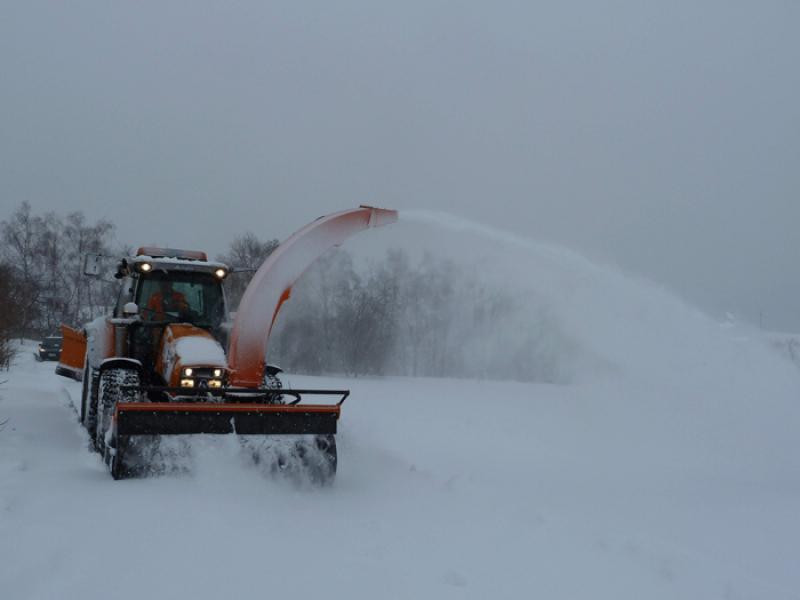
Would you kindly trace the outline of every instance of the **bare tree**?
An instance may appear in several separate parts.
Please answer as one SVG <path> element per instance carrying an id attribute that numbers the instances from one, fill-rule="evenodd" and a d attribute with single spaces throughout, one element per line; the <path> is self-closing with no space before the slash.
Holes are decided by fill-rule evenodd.
<path id="1" fill-rule="evenodd" d="M 357 268 L 348 252 L 336 250 L 317 262 L 295 286 L 292 298 L 279 315 L 270 348 L 270 359 L 290 371 L 313 373 L 342 373 L 350 375 L 397 375 L 512 379 L 532 381 L 555 382 L 563 380 L 562 364 L 572 350 L 569 339 L 559 328 L 558 322 L 541 299 L 517 297 L 504 290 L 486 285 L 478 273 L 443 259 L 426 254 L 414 264 L 403 250 L 391 250 L 382 258 Z"/>
<path id="2" fill-rule="evenodd" d="M 218 256 L 217 260 L 226 264 L 236 270 L 225 280 L 226 293 L 229 305 L 235 309 L 238 305 L 244 292 L 254 273 L 279 244 L 277 239 L 261 241 L 252 232 L 247 232 L 232 241 L 227 253 Z"/>
<path id="3" fill-rule="evenodd" d="M 0 256 L 11 270 L 15 276 L 17 283 L 22 289 L 27 300 L 23 305 L 19 307 L 21 325 L 19 331 L 20 336 L 27 334 L 33 328 L 35 319 L 38 315 L 38 305 L 40 288 L 38 275 L 35 263 L 36 248 L 41 227 L 41 219 L 32 215 L 29 203 L 23 202 L 12 215 L 8 221 L 3 221 L 0 225 L 0 240 L 2 244 L 0 248 Z"/>
<path id="4" fill-rule="evenodd" d="M 23 288 L 19 286 L 13 269 L 5 264 L 0 264 L 0 307 L 3 307 L 0 311 L 0 368 L 8 369 L 15 352 L 13 337 L 19 336 L 24 326 L 22 309 L 25 303 Z"/>
<path id="5" fill-rule="evenodd" d="M 30 204 L 22 203 L 9 220 L 0 224 L 0 256 L 13 272 L 27 300 L 20 308 L 22 324 L 19 335 L 43 334 L 53 332 L 62 322 L 76 324 L 92 318 L 107 306 L 111 297 L 109 284 L 101 279 L 92 279 L 82 276 L 83 258 L 87 253 L 110 254 L 110 240 L 114 228 L 111 223 L 102 220 L 90 224 L 81 212 L 72 212 L 65 219 L 51 212 L 41 216 L 32 215 Z"/>
<path id="6" fill-rule="evenodd" d="M 69 294 L 65 320 L 76 324 L 97 316 L 98 310 L 105 310 L 106 306 L 99 306 L 101 299 L 105 297 L 102 292 L 103 281 L 83 276 L 83 259 L 88 254 L 110 254 L 109 239 L 115 227 L 109 222 L 101 220 L 93 224 L 87 223 L 85 216 L 80 211 L 68 214 L 63 224 L 61 256 L 63 273 L 68 276 L 64 279 L 65 293 Z"/>

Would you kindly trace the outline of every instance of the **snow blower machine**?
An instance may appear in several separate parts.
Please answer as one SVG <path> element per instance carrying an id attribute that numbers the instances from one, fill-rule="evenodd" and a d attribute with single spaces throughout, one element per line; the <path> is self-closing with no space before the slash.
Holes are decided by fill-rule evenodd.
<path id="1" fill-rule="evenodd" d="M 170 446 L 163 441 L 190 434 L 234 434 L 249 441 L 254 460 L 258 463 L 260 442 L 289 441 L 277 456 L 277 469 L 289 462 L 299 466 L 316 483 L 332 482 L 337 469 L 336 432 L 342 404 L 348 396 L 348 390 L 282 388 L 279 368 L 266 363 L 269 336 L 281 305 L 289 298 L 293 284 L 320 255 L 360 230 L 396 222 L 398 212 L 364 206 L 317 219 L 280 244 L 257 270 L 243 296 L 232 324 L 228 318 L 223 282 L 232 270 L 227 265 L 209 260 L 204 252 L 152 247 L 140 247 L 135 256 L 120 259 L 115 276 L 122 284 L 113 314 L 95 320 L 78 329 L 62 325 L 63 345 L 56 372 L 83 381 L 80 420 L 88 431 L 94 448 L 101 454 L 114 479 L 159 473 Z M 99 261 L 86 260 L 86 275 L 99 275 Z M 329 399 L 326 404 L 312 403 L 317 398 Z"/>

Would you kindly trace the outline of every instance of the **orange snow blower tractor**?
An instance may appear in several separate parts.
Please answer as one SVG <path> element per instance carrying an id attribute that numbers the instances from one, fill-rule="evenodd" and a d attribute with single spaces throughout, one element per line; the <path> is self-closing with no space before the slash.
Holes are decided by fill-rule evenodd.
<path id="1" fill-rule="evenodd" d="M 364 206 L 317 219 L 279 245 L 256 272 L 243 296 L 233 323 L 229 324 L 223 282 L 230 272 L 229 266 L 208 260 L 204 252 L 152 247 L 140 247 L 135 256 L 121 259 L 116 274 L 122 285 L 113 314 L 92 321 L 79 330 L 62 325 L 64 339 L 57 373 L 83 381 L 80 417 L 96 450 L 102 455 L 114 479 L 159 472 L 158 462 L 169 452 L 161 446 L 167 436 L 190 434 L 235 434 L 250 440 L 290 438 L 291 458 L 317 483 L 331 482 L 336 472 L 337 458 L 335 437 L 342 404 L 349 394 L 348 390 L 282 389 L 278 368 L 265 362 L 270 333 L 282 303 L 288 299 L 294 282 L 320 255 L 358 231 L 395 222 L 398 212 Z M 326 404 L 302 403 L 318 397 L 334 399 Z"/>

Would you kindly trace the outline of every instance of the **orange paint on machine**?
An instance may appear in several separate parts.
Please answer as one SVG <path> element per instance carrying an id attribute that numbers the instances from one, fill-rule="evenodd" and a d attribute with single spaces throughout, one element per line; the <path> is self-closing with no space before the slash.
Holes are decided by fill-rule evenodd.
<path id="1" fill-rule="evenodd" d="M 272 436 L 303 435 L 305 441 L 295 443 L 296 459 L 321 483 L 332 481 L 338 465 L 335 438 L 341 405 L 350 393 L 346 390 L 300 390 L 283 388 L 279 375 L 282 370 L 266 361 L 269 339 L 279 309 L 290 298 L 292 285 L 317 258 L 358 231 L 391 223 L 399 218 L 396 211 L 364 206 L 318 218 L 278 246 L 256 272 L 245 291 L 232 324 L 229 319 L 223 282 L 236 267 L 208 260 L 205 252 L 150 246 L 141 246 L 135 256 L 119 257 L 115 276 L 120 282 L 119 298 L 111 314 L 77 328 L 62 326 L 64 340 L 57 373 L 83 381 L 80 419 L 115 479 L 148 473 L 146 444 L 167 435 L 198 434 L 239 434 Z M 336 396 L 336 404 L 300 404 L 304 399 L 319 396 Z M 97 276 L 99 256 L 85 262 L 85 275 Z"/>

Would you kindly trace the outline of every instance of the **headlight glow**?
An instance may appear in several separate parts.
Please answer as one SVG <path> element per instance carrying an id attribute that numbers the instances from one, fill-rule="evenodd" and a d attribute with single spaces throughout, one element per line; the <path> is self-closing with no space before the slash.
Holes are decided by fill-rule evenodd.
<path id="1" fill-rule="evenodd" d="M 219 279 L 223 279 L 227 274 L 226 270 L 222 268 L 217 268 L 214 273 Z"/>
<path id="2" fill-rule="evenodd" d="M 182 379 L 180 382 L 181 387 L 191 388 L 194 387 L 194 381 L 191 379 Z"/>
<path id="3" fill-rule="evenodd" d="M 149 263 L 144 262 L 139 265 L 139 269 L 143 272 L 148 272 L 152 270 L 152 265 Z"/>
<path id="4" fill-rule="evenodd" d="M 223 373 L 222 369 L 214 369 L 213 372 L 213 376 L 217 378 L 218 378 L 222 377 L 222 373 Z"/>
<path id="5" fill-rule="evenodd" d="M 191 377 L 193 373 L 193 369 L 190 367 L 186 367 L 188 368 L 184 368 L 183 373 L 184 376 L 187 377 Z"/>
<path id="6" fill-rule="evenodd" d="M 212 379 L 208 381 L 208 383 L 209 387 L 214 388 L 221 388 L 222 386 L 222 381 L 218 379 Z"/>

